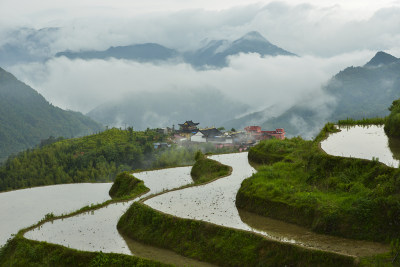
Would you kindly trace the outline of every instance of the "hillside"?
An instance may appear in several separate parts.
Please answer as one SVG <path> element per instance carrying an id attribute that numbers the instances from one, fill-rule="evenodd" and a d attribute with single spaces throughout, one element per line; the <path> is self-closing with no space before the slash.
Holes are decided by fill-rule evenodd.
<path id="1" fill-rule="evenodd" d="M 80 113 L 71 111 L 66 111 L 54 106 L 47 102 L 43 96 L 27 85 L 23 83 L 11 74 L 0 68 L 0 161 L 4 161 L 9 155 L 37 145 L 43 140 L 47 139 L 51 136 L 56 137 L 62 136 L 67 138 L 86 135 L 102 130 L 103 126 Z"/>
<path id="2" fill-rule="evenodd" d="M 300 225 L 319 233 L 334 235 L 350 238 L 386 242 L 399 237 L 400 229 L 398 222 L 400 207 L 399 203 L 400 195 L 399 169 L 386 166 L 378 161 L 334 156 L 327 154 L 321 150 L 319 145 L 328 133 L 337 131 L 332 123 L 328 123 L 314 141 L 306 141 L 298 137 L 284 140 L 266 140 L 251 148 L 249 152 L 249 161 L 258 164 L 258 172 L 248 179 L 244 180 L 237 195 L 236 202 L 237 207 L 268 217 Z"/>
<path id="3" fill-rule="evenodd" d="M 280 127 L 284 127 L 289 137 L 300 135 L 306 138 L 310 138 L 316 135 L 326 121 L 336 121 L 340 119 L 350 118 L 359 119 L 373 117 L 383 117 L 389 114 L 388 106 L 396 99 L 400 98 L 400 60 L 393 56 L 383 52 L 378 52 L 368 63 L 363 66 L 355 67 L 349 67 L 341 71 L 332 78 L 323 89 L 327 96 L 333 97 L 334 101 L 316 107 L 311 103 L 300 103 L 292 107 L 280 115 L 269 118 L 265 116 L 266 110 L 250 114 L 245 117 L 230 121 L 224 125 L 227 127 L 241 128 L 249 122 L 256 122 L 266 129 L 274 129 Z"/>
<path id="4" fill-rule="evenodd" d="M 22 152 L 17 157 L 8 159 L 0 169 L 0 192 L 14 189 L 46 185 L 69 183 L 108 181 L 112 181 L 117 173 L 126 170 L 144 167 L 145 161 L 153 151 L 153 147 L 152 143 L 158 141 L 164 141 L 165 136 L 159 134 L 155 131 L 138 132 L 134 132 L 131 128 L 127 130 L 120 130 L 115 128 L 96 134 L 78 138 L 62 140 L 42 147 Z"/>
<path id="5" fill-rule="evenodd" d="M 114 128 L 95 134 L 77 138 L 60 140 L 55 140 L 35 149 L 26 150 L 13 157 L 9 157 L 0 168 L 0 192 L 23 188 L 38 186 L 69 183 L 100 182 L 112 181 L 119 172 L 141 169 L 149 169 L 193 165 L 196 151 L 200 150 L 206 153 L 223 153 L 236 151 L 236 148 L 216 148 L 215 144 L 207 143 L 194 145 L 187 147 L 181 147 L 173 144 L 170 148 L 154 149 L 154 142 L 168 142 L 168 136 L 160 133 L 156 130 L 135 131 L 130 127 L 125 130 Z"/>
<path id="6" fill-rule="evenodd" d="M 197 67 L 208 65 L 208 66 L 223 67 L 228 66 L 227 57 L 229 56 L 236 55 L 240 53 L 257 53 L 263 56 L 276 56 L 281 55 L 292 56 L 296 56 L 296 55 L 281 48 L 267 41 L 260 33 L 254 31 L 248 33 L 240 38 L 231 42 L 227 40 L 212 40 L 205 46 L 195 51 L 188 52 L 184 54 L 185 61 Z"/>

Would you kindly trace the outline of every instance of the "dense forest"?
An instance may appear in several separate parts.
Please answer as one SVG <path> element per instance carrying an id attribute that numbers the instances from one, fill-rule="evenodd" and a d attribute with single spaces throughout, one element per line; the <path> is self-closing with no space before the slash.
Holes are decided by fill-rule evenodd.
<path id="1" fill-rule="evenodd" d="M 137 169 L 160 168 L 193 164 L 196 151 L 201 150 L 205 152 L 217 152 L 216 148 L 211 144 L 194 145 L 186 147 L 173 146 L 168 148 L 154 149 L 153 142 L 165 142 L 169 136 L 161 134 L 156 130 L 135 131 L 130 126 L 126 131 L 114 128 L 100 133 L 79 138 L 69 139 L 51 138 L 44 140 L 38 148 L 20 152 L 17 156 L 11 157 L 0 167 L 0 191 L 37 186 L 66 183 L 95 182 L 112 181 L 119 172 Z M 227 149 L 218 151 L 227 153 Z"/>
<path id="2" fill-rule="evenodd" d="M 11 74 L 0 68 L 0 162 L 5 160 L 8 156 L 28 148 L 31 148 L 39 144 L 41 140 L 46 139 L 50 136 L 60 137 L 61 136 L 68 138 L 91 134 L 103 130 L 103 126 L 89 118 L 78 112 L 66 111 L 52 105 L 41 95 L 36 91 L 16 78 Z"/>
<path id="3" fill-rule="evenodd" d="M 35 186 L 53 184 L 81 182 L 111 181 L 118 172 L 143 167 L 148 156 L 153 151 L 152 142 L 163 140 L 165 137 L 154 131 L 138 132 L 134 132 L 132 129 L 128 130 L 111 129 L 101 133 L 80 138 L 62 140 L 49 145 L 45 145 L 37 149 L 27 150 L 18 154 L 18 156 L 9 158 L 0 169 L 0 191 Z"/>

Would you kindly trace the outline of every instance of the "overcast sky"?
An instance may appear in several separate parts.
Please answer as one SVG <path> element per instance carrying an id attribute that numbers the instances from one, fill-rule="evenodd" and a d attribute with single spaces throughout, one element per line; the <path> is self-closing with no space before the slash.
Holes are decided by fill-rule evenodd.
<path id="1" fill-rule="evenodd" d="M 334 1 L 320 0 L 306 1 L 294 0 L 288 1 L 216 0 L 151 0 L 143 1 L 121 0 L 72 0 L 68 1 L 54 0 L 0 0 L 0 45 L 13 41 L 14 35 L 8 34 L 21 26 L 37 29 L 48 27 L 60 27 L 60 34 L 47 38 L 51 53 L 67 50 L 105 49 L 112 46 L 149 42 L 156 42 L 175 49 L 184 50 L 194 49 L 212 39 L 235 39 L 250 31 L 258 31 L 273 44 L 301 56 L 297 58 L 284 57 L 262 58 L 256 55 L 241 55 L 231 58 L 229 67 L 220 70 L 198 71 L 185 64 L 169 65 L 156 65 L 116 60 L 98 61 L 68 60 L 64 58 L 53 59 L 45 63 L 19 64 L 8 69 L 20 79 L 31 85 L 53 103 L 61 107 L 87 112 L 113 96 L 139 90 L 166 90 L 176 88 L 198 89 L 202 86 L 216 88 L 239 100 L 254 105 L 260 109 L 277 102 L 289 106 L 306 95 L 319 94 L 322 86 L 333 75 L 345 67 L 363 65 L 380 49 L 400 57 L 400 0 L 350 0 Z"/>
<path id="2" fill-rule="evenodd" d="M 0 30 L 24 26 L 38 29 L 46 27 L 62 27 L 63 31 L 62 37 L 51 47 L 55 50 L 66 49 L 74 50 L 95 48 L 102 49 L 112 45 L 151 42 L 158 42 L 173 48 L 188 49 L 197 45 L 203 39 L 237 38 L 249 31 L 256 30 L 262 33 L 267 39 L 281 47 L 299 54 L 312 54 L 320 56 L 329 56 L 356 50 L 369 49 L 392 49 L 399 43 L 400 11 L 400 0 L 349 0 L 335 1 L 321 0 L 303 1 L 299 0 L 283 1 L 224 0 L 220 1 L 198 0 L 149 0 L 145 1 L 129 0 L 72 0 L 68 1 L 54 0 L 0 0 Z"/>

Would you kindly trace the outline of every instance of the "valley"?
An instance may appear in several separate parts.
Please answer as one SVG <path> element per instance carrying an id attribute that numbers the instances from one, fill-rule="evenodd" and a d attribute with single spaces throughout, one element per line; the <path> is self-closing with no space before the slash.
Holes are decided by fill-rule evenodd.
<path id="1" fill-rule="evenodd" d="M 213 225 L 219 225 L 248 231 L 265 237 L 269 240 L 273 240 L 310 249 L 310 248 L 363 258 L 389 252 L 389 246 L 379 243 L 352 240 L 316 234 L 304 228 L 258 216 L 241 209 L 237 210 L 235 203 L 236 193 L 240 186 L 242 180 L 252 175 L 255 171 L 247 162 L 247 153 L 239 153 L 211 156 L 211 158 L 234 168 L 231 175 L 204 185 L 175 190 L 176 188 L 193 182 L 189 174 L 191 167 L 176 168 L 153 171 L 140 172 L 133 174 L 138 178 L 144 181 L 146 186 L 150 188 L 150 192 L 135 200 L 143 203 L 134 207 L 140 212 L 145 207 L 150 207 L 161 212 L 160 215 L 167 213 L 180 218 L 209 222 Z M 61 220 L 56 220 L 29 231 L 25 234 L 25 238 L 55 243 L 81 250 L 111 252 L 138 256 L 149 255 L 154 252 L 152 247 L 145 247 L 130 240 L 133 234 L 125 235 L 117 232 L 115 226 L 120 216 L 126 212 L 133 201 L 124 203 L 110 204 L 106 207 Z M 160 260 L 166 263 L 181 265 L 192 261 L 172 255 L 167 252 L 158 251 L 155 260 Z M 380 134 L 372 126 L 373 135 L 380 139 Z M 186 252 L 179 250 L 173 247 L 168 248 L 187 256 Z M 142 242 L 149 237 L 142 236 L 133 238 Z M 381 139 L 380 146 L 386 147 L 388 140 Z M 156 246 L 161 246 L 156 239 L 150 242 Z M 366 127 L 366 136 L 369 137 L 371 129 Z M 202 267 L 202 263 L 191 262 L 194 264 Z M 135 246 L 139 246 L 139 252 L 135 252 Z M 346 138 L 351 138 L 351 134 L 346 134 Z M 156 193 L 154 197 L 145 197 Z M 357 151 L 357 144 L 352 147 Z M 331 142 L 329 137 L 325 141 Z M 386 153 L 391 154 L 388 149 Z M 285 255 L 286 260 L 290 259 Z M 344 131 L 340 134 L 348 133 Z M 331 134 L 333 138 L 336 134 Z"/>
<path id="2" fill-rule="evenodd" d="M 400 2 L 388 0 L 285 1 L 281 0 L 193 1 L 87 1 L 1 0 L 0 6 L 0 267 L 83 266 L 272 266 L 361 266 L 400 266 L 400 29 Z"/>

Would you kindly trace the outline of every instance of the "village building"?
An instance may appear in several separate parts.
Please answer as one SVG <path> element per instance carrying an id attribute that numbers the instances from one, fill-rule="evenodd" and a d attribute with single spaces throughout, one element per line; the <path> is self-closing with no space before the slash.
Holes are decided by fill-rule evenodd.
<path id="1" fill-rule="evenodd" d="M 285 132 L 283 128 L 278 128 L 274 131 L 262 131 L 260 126 L 249 126 L 245 127 L 245 130 L 250 136 L 251 137 L 258 141 L 260 140 L 264 140 L 274 138 L 281 140 L 284 140 L 285 138 Z"/>
<path id="2" fill-rule="evenodd" d="M 226 135 L 214 127 L 213 128 L 201 129 L 194 135 L 191 137 L 191 141 L 194 142 L 204 142 L 223 143 L 232 143 L 232 138 L 228 135 Z"/>
<path id="3" fill-rule="evenodd" d="M 266 138 L 266 139 L 270 139 L 272 137 L 276 139 L 283 140 L 285 139 L 285 130 L 282 128 L 278 128 L 274 131 L 262 131 L 263 135 L 270 138 Z"/>
<path id="4" fill-rule="evenodd" d="M 179 134 L 185 137 L 186 137 L 187 140 L 191 140 L 190 139 L 192 135 L 197 133 L 199 130 L 197 126 L 200 123 L 195 123 L 191 120 L 186 122 L 182 124 L 179 124 L 180 127 Z"/>
<path id="5" fill-rule="evenodd" d="M 211 143 L 215 144 L 217 148 L 220 148 L 228 146 L 233 146 L 233 140 L 231 136 L 227 133 L 223 133 L 214 127 L 213 128 L 201 129 L 194 135 L 191 138 L 191 142 L 198 143 Z"/>
<path id="6" fill-rule="evenodd" d="M 234 146 L 247 147 L 252 146 L 259 141 L 273 138 L 281 140 L 285 139 L 285 132 L 283 128 L 278 128 L 273 131 L 263 131 L 260 126 L 249 126 L 245 127 L 245 131 L 239 132 L 226 132 L 224 133 L 214 127 L 211 128 L 201 129 L 198 128 L 199 123 L 195 123 L 191 120 L 179 125 L 181 129 L 175 134 L 173 139 L 177 142 L 182 143 L 181 137 L 190 142 L 185 145 L 190 145 L 190 143 L 212 143 L 219 146 Z"/>

